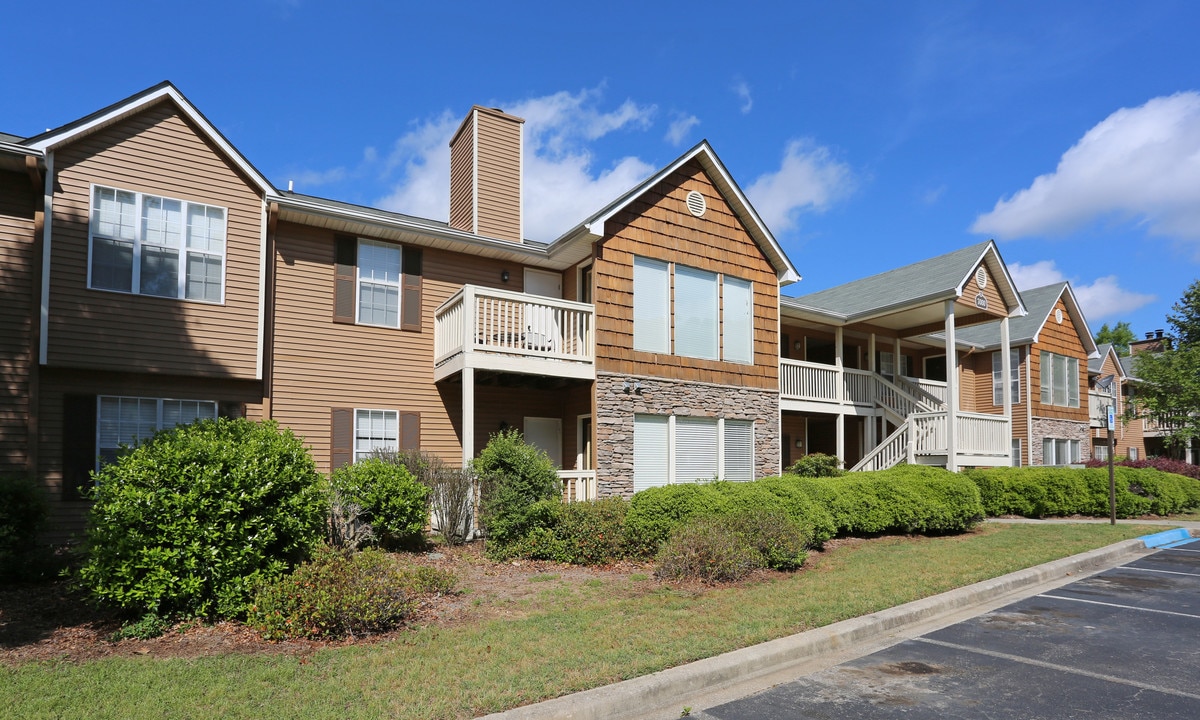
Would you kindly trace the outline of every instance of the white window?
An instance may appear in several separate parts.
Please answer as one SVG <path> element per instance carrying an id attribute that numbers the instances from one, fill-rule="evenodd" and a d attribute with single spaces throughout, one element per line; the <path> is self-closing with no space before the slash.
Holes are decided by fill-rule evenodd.
<path id="1" fill-rule="evenodd" d="M 216 418 L 217 404 L 211 401 L 184 400 L 110 396 L 98 396 L 97 401 L 97 446 L 100 458 L 97 467 L 116 461 L 122 445 L 131 447 L 151 437 L 158 431 L 199 420 Z"/>
<path id="2" fill-rule="evenodd" d="M 634 440 L 634 492 L 651 487 L 675 483 L 703 482 L 718 478 L 733 481 L 748 481 L 754 478 L 754 442 L 753 421 L 682 416 L 639 415 L 635 415 Z"/>
<path id="3" fill-rule="evenodd" d="M 1002 351 L 994 351 L 992 358 L 993 405 L 1003 406 L 1003 358 Z M 1020 398 L 1019 349 L 1010 349 L 1010 377 L 1012 400 L 1012 404 L 1020 404 Z"/>
<path id="4" fill-rule="evenodd" d="M 1100 461 L 1108 461 L 1108 446 L 1105 444 L 1093 445 L 1093 459 Z"/>
<path id="5" fill-rule="evenodd" d="M 634 349 L 649 352 L 670 353 L 670 281 L 669 264 L 662 262 L 635 256 L 633 269 L 634 299 Z"/>
<path id="6" fill-rule="evenodd" d="M 723 283 L 723 352 L 725 361 L 753 364 L 753 337 L 754 333 L 752 284 L 748 281 L 725 276 Z"/>
<path id="7" fill-rule="evenodd" d="M 398 328 L 400 324 L 401 249 L 399 245 L 359 239 L 357 270 L 358 323 Z"/>
<path id="8" fill-rule="evenodd" d="M 1022 447 L 1022 441 L 1019 439 L 1013 439 L 1011 442 L 1011 452 L 1012 456 L 1011 463 L 1012 467 L 1021 467 L 1022 461 L 1021 453 Z"/>
<path id="9" fill-rule="evenodd" d="M 1040 355 L 1040 400 L 1044 404 L 1068 407 L 1079 407 L 1079 367 L 1077 359 L 1043 351 Z"/>
<path id="10" fill-rule="evenodd" d="M 878 370 L 879 374 L 889 377 L 893 377 L 895 372 L 894 353 L 886 351 L 880 351 Z M 907 377 L 911 377 L 911 372 L 909 360 L 909 356 L 905 355 L 901 355 L 901 375 Z"/>
<path id="11" fill-rule="evenodd" d="M 398 410 L 355 409 L 355 419 L 354 462 L 369 456 L 374 450 L 396 450 L 399 445 L 399 425 Z"/>
<path id="12" fill-rule="evenodd" d="M 1043 438 L 1043 465 L 1063 465 L 1080 462 L 1080 441 L 1063 439 Z"/>
<path id="13" fill-rule="evenodd" d="M 725 277 L 717 273 L 635 256 L 633 262 L 633 301 L 634 331 L 633 346 L 635 350 L 714 360 L 752 364 L 754 328 L 752 284 L 748 281 Z M 674 280 L 674 346 L 671 339 L 672 302 L 671 298 L 672 276 Z"/>
<path id="14" fill-rule="evenodd" d="M 219 207 L 94 185 L 89 233 L 90 237 L 89 288 L 219 303 L 223 301 L 223 284 L 226 247 L 226 210 Z"/>

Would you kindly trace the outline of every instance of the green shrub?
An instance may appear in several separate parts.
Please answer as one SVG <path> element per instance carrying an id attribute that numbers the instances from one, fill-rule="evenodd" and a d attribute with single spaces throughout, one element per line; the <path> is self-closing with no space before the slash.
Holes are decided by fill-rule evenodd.
<path id="1" fill-rule="evenodd" d="M 135 615 L 241 617 L 258 582 L 276 577 L 306 558 L 322 536 L 328 501 L 313 462 L 299 438 L 272 423 L 217 419 L 163 431 L 99 471 L 88 523 L 85 562 L 79 573 L 80 582 L 100 600 Z"/>
<path id="2" fill-rule="evenodd" d="M 170 620 L 151 613 L 144 616 L 139 620 L 123 624 L 120 628 L 109 636 L 110 642 L 116 642 L 126 639 L 149 640 L 163 635 L 171 626 Z"/>
<path id="3" fill-rule="evenodd" d="M 695 518 L 675 529 L 656 557 L 656 576 L 666 580 L 697 580 L 711 583 L 736 581 L 764 566 L 762 554 L 739 532 L 732 526 L 729 516 L 710 515 Z"/>
<path id="4" fill-rule="evenodd" d="M 986 513 L 991 516 L 1015 515 L 1025 517 L 1048 517 L 1078 515 L 1104 517 L 1110 514 L 1107 468 L 1024 467 L 969 470 L 965 474 L 978 486 Z M 1114 470 L 1114 483 L 1116 487 L 1116 509 L 1118 517 L 1134 517 L 1146 514 L 1164 515 L 1200 507 L 1200 481 L 1146 467 L 1117 466 Z"/>
<path id="5" fill-rule="evenodd" d="M 629 501 L 616 497 L 565 504 L 555 501 L 541 501 L 536 509 L 537 520 L 531 530 L 515 542 L 505 546 L 491 546 L 490 555 L 504 557 L 519 557 L 585 565 L 610 564 L 628 556 L 623 525 Z"/>
<path id="6" fill-rule="evenodd" d="M 811 543 L 811 533 L 781 510 L 758 508 L 732 514 L 726 518 L 728 525 L 733 532 L 741 536 L 760 556 L 763 566 L 777 570 L 792 570 L 801 566 L 807 557 L 807 548 Z"/>
<path id="7" fill-rule="evenodd" d="M 480 525 L 485 529 L 489 542 L 508 545 L 527 535 L 535 526 L 534 505 L 541 500 L 561 500 L 561 484 L 554 465 L 544 452 L 524 441 L 520 431 L 509 429 L 493 435 L 481 453 L 474 461 L 474 468 L 481 484 Z"/>
<path id="8" fill-rule="evenodd" d="M 438 456 L 426 451 L 412 449 L 397 451 L 375 450 L 370 455 L 393 464 L 402 465 L 416 480 L 430 489 L 429 501 L 433 527 L 448 545 L 459 545 L 465 543 L 471 533 L 472 511 L 475 499 L 476 479 L 473 469 L 449 465 Z"/>
<path id="9" fill-rule="evenodd" d="M 890 532 L 921 533 L 944 533 L 965 531 L 982 519 L 984 512 L 977 487 L 969 479 L 942 469 L 915 465 L 903 465 L 881 471 L 853 473 L 837 478 L 798 478 L 795 483 L 828 511 L 839 535 L 871 535 Z"/>
<path id="10" fill-rule="evenodd" d="M 428 515 L 428 498 L 431 490 L 417 481 L 405 466 L 377 458 L 367 458 L 335 470 L 330 477 L 330 484 L 342 503 L 349 503 L 361 508 L 360 520 L 369 523 L 379 543 L 390 548 L 413 544 L 421 539 Z"/>
<path id="11" fill-rule="evenodd" d="M 268 639 L 305 638 L 331 638 L 385 632 L 399 626 L 415 607 L 416 603 L 406 586 L 404 577 L 390 556 L 374 548 L 348 554 L 325 548 L 319 550 L 311 562 L 300 565 L 292 573 L 263 584 L 258 590 L 248 612 L 247 623 Z"/>
<path id="12" fill-rule="evenodd" d="M 840 459 L 835 456 L 828 455 L 821 453 L 811 453 L 802 457 L 785 470 L 785 473 L 802 477 L 836 477 L 844 475 L 846 471 L 842 469 Z"/>
<path id="13" fill-rule="evenodd" d="M 806 525 L 811 527 L 811 538 L 808 544 L 812 547 L 821 547 L 823 543 L 836 535 L 837 528 L 829 511 L 808 492 L 798 476 L 785 475 L 765 478 L 756 481 L 757 485 L 767 490 L 781 501 L 789 517 L 804 527 Z"/>
<path id="14" fill-rule="evenodd" d="M 29 576 L 35 563 L 36 539 L 46 515 L 45 501 L 34 480 L 26 474 L 0 474 L 0 579 L 23 579 Z"/>

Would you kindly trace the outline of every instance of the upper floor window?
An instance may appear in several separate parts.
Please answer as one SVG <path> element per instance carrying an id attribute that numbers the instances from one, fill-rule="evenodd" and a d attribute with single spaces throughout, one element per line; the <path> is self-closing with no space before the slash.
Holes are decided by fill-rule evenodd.
<path id="1" fill-rule="evenodd" d="M 400 327 L 401 249 L 399 245 L 368 240 L 359 240 L 357 269 L 358 323 L 396 328 Z"/>
<path id="2" fill-rule="evenodd" d="M 1078 359 L 1044 351 L 1040 355 L 1040 399 L 1043 404 L 1070 407 L 1079 407 L 1079 368 Z"/>
<path id="3" fill-rule="evenodd" d="M 226 213 L 225 208 L 95 185 L 93 189 L 90 230 L 89 288 L 173 298 L 182 298 L 218 303 L 223 301 L 223 285 L 226 248 Z"/>
<path id="4" fill-rule="evenodd" d="M 423 254 L 422 248 L 342 235 L 334 237 L 334 269 L 333 322 L 359 324 L 415 331 L 421 331 Z"/>
<path id="5" fill-rule="evenodd" d="M 753 295 L 751 282 L 682 265 L 669 263 L 635 256 L 633 270 L 634 350 L 749 364 L 753 363 Z M 672 273 L 674 277 L 674 348 L 671 339 L 672 315 L 671 288 Z"/>
<path id="6" fill-rule="evenodd" d="M 994 351 L 992 357 L 993 405 L 999 406 L 1003 405 L 1003 358 L 1002 351 Z M 1020 354 L 1018 349 L 1010 349 L 1010 377 L 1012 400 L 1012 404 L 1020 404 L 1019 360 Z"/>
<path id="7" fill-rule="evenodd" d="M 889 377 L 893 377 L 895 373 L 895 362 L 893 353 L 886 351 L 879 351 L 879 374 Z M 910 369 L 910 357 L 902 354 L 900 358 L 901 362 L 900 375 L 907 377 L 911 376 Z"/>

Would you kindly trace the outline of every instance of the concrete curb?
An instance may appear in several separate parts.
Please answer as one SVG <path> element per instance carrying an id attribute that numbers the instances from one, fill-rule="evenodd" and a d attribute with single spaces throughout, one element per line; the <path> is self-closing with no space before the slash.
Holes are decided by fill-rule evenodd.
<path id="1" fill-rule="evenodd" d="M 689 696 L 718 690 L 784 670 L 788 667 L 910 625 L 915 625 L 975 604 L 1070 575 L 1112 565 L 1147 548 L 1141 539 L 1134 539 L 1009 574 L 867 615 L 621 682 L 486 716 L 485 720 L 531 720 L 554 719 L 591 720 L 644 716 L 662 709 L 665 717 L 678 715 L 681 704 Z"/>

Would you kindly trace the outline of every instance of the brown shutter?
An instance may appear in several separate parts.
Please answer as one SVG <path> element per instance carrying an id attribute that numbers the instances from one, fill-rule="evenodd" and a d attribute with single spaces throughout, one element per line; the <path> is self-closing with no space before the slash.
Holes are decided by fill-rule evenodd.
<path id="1" fill-rule="evenodd" d="M 234 419 L 246 418 L 246 404 L 234 401 L 218 402 L 218 417 Z"/>
<path id="2" fill-rule="evenodd" d="M 399 417 L 400 423 L 400 433 L 399 442 L 401 450 L 415 450 L 420 449 L 420 413 L 400 413 Z"/>
<path id="3" fill-rule="evenodd" d="M 354 410 L 345 408 L 332 408 L 331 413 L 331 472 L 352 462 L 353 458 L 354 424 Z"/>
<path id="4" fill-rule="evenodd" d="M 335 240 L 335 250 L 334 303 L 333 318 L 334 322 L 347 323 L 355 323 L 355 296 L 357 249 L 357 238 L 352 236 L 336 235 Z"/>
<path id="5" fill-rule="evenodd" d="M 422 328 L 422 270 L 423 254 L 421 248 L 405 246 L 403 250 L 402 266 L 401 329 L 420 332 Z"/>
<path id="6" fill-rule="evenodd" d="M 63 411 L 62 496 L 62 500 L 79 500 L 83 499 L 80 489 L 91 485 L 92 481 L 90 474 L 95 467 L 98 454 L 96 442 L 97 398 L 93 395 L 69 395 L 63 397 Z"/>

